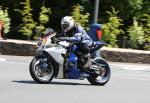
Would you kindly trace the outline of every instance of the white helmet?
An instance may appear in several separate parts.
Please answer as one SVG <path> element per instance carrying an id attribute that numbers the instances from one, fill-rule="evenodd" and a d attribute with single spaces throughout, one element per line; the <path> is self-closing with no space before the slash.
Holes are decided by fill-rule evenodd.
<path id="1" fill-rule="evenodd" d="M 61 26 L 63 31 L 66 32 L 73 28 L 75 24 L 75 23 L 72 17 L 68 16 L 66 16 L 62 18 L 61 22 Z"/>

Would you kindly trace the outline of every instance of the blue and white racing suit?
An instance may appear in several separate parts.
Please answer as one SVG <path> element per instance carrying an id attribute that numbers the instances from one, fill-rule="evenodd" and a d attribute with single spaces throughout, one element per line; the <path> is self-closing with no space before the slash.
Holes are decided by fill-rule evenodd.
<path id="1" fill-rule="evenodd" d="M 66 33 L 64 33 L 64 35 L 68 35 L 71 37 L 67 37 L 66 40 L 66 41 L 71 42 L 75 42 L 79 41 L 79 42 L 87 44 L 89 46 L 94 42 L 92 40 L 83 28 L 84 27 L 82 27 L 79 25 L 75 25 L 75 27 L 73 29 Z"/>
<path id="2" fill-rule="evenodd" d="M 76 24 L 71 30 L 63 34 L 68 36 L 69 37 L 65 37 L 65 40 L 68 42 L 78 42 L 77 49 L 75 52 L 75 54 L 78 56 L 79 60 L 78 58 L 79 62 L 78 60 L 79 65 L 81 64 L 83 68 L 83 65 L 85 65 L 88 63 L 90 56 L 90 51 L 89 46 L 91 46 L 93 42 L 92 40 L 86 32 L 80 25 Z M 89 68 L 86 66 L 85 66 L 85 68 Z"/>

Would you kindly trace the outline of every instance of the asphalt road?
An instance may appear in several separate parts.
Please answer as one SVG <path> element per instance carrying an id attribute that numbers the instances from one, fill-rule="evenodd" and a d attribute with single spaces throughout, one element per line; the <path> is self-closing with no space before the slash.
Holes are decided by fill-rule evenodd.
<path id="1" fill-rule="evenodd" d="M 12 57 L 13 60 L 11 61 L 3 59 L 0 60 L 0 103 L 54 103 L 150 103 L 150 73 L 149 71 L 139 70 L 131 70 L 128 68 L 132 67 L 132 69 L 135 65 L 136 67 L 140 66 L 147 67 L 148 69 L 148 65 L 145 65 L 133 64 L 126 69 L 120 69 L 129 64 L 124 65 L 119 63 L 115 64 L 111 63 L 110 62 L 112 70 L 112 75 L 110 81 L 104 86 L 93 86 L 86 80 L 71 80 L 59 79 L 55 79 L 49 84 L 38 84 L 35 82 L 33 80 L 30 76 L 28 66 L 29 68 L 29 63 L 28 58 L 22 60 L 22 58 L 19 58 L 19 60 L 15 60 Z"/>

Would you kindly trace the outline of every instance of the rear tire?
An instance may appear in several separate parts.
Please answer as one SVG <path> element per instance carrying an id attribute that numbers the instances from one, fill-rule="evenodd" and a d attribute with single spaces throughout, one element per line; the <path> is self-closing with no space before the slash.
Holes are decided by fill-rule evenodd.
<path id="1" fill-rule="evenodd" d="M 88 81 L 93 85 L 99 85 L 103 86 L 104 85 L 109 81 L 111 74 L 111 72 L 109 66 L 105 60 L 101 58 L 95 58 L 92 63 L 92 67 L 93 66 L 95 65 L 94 61 L 95 63 L 96 61 L 97 65 L 101 65 L 99 66 L 97 66 L 97 70 L 91 69 L 95 72 L 96 76 L 94 76 L 92 75 L 87 78 Z M 101 67 L 104 73 L 103 76 L 101 76 L 102 74 L 99 72 L 101 71 Z M 98 71 L 99 73 L 97 73 Z"/>
<path id="2" fill-rule="evenodd" d="M 47 65 L 48 63 L 48 69 L 45 69 L 40 66 L 41 65 L 39 60 L 44 58 L 42 57 L 36 57 L 34 58 L 33 58 L 30 64 L 29 70 L 30 72 L 31 77 L 37 82 L 43 84 L 45 84 L 51 82 L 51 81 L 54 77 L 54 69 L 51 62 L 48 60 Z M 45 73 L 48 75 L 43 74 Z"/>

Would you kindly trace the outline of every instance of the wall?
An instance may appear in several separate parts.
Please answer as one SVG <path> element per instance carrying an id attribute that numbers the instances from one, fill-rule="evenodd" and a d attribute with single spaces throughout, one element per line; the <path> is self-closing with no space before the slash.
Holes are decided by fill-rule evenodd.
<path id="1" fill-rule="evenodd" d="M 120 62 L 135 63 L 146 63 L 150 64 L 150 51 L 134 50 L 130 49 L 126 49 L 112 48 L 103 47 L 101 50 L 101 53 L 102 57 L 108 61 L 116 62 Z M 17 40 L 0 40 L 0 53 L 3 55 L 10 55 L 27 56 L 34 56 L 35 54 L 36 46 L 36 42 L 25 41 Z"/>

